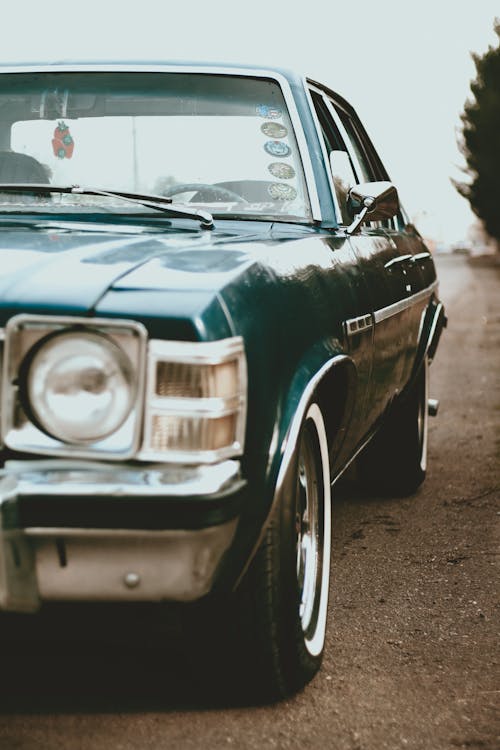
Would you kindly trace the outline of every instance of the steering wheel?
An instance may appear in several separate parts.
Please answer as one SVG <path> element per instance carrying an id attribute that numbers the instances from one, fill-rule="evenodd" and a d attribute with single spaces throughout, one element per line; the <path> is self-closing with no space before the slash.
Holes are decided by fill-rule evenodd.
<path id="1" fill-rule="evenodd" d="M 168 188 L 161 193 L 166 197 L 171 197 L 181 193 L 194 191 L 202 193 L 206 191 L 209 195 L 212 194 L 215 201 L 234 201 L 248 203 L 249 201 L 239 194 L 224 187 L 212 184 L 204 183 L 179 183 Z"/>

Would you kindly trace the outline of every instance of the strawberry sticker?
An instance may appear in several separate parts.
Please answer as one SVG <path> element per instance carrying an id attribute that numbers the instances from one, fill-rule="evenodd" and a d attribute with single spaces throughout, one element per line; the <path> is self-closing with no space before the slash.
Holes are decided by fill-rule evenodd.
<path id="1" fill-rule="evenodd" d="M 63 121 L 59 121 L 57 126 L 54 131 L 54 136 L 52 140 L 53 151 L 55 156 L 61 159 L 68 158 L 69 160 L 72 156 L 74 148 L 74 140 L 70 133 L 69 128 Z"/>

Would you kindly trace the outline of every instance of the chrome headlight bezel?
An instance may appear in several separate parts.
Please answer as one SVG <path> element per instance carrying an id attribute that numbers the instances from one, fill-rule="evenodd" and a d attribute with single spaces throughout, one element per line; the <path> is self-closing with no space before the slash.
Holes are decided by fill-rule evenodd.
<path id="1" fill-rule="evenodd" d="M 105 458 L 109 460 L 124 460 L 134 457 L 138 452 L 141 440 L 147 342 L 147 332 L 144 326 L 138 322 L 118 319 L 86 318 L 55 316 L 43 316 L 23 314 L 14 317 L 6 324 L 2 394 L 1 426 L 4 445 L 13 450 L 55 456 L 61 455 L 83 458 Z M 51 435 L 32 420 L 25 398 L 26 387 L 22 380 L 29 368 L 26 364 L 44 340 L 67 332 L 102 336 L 123 351 L 134 370 L 136 386 L 133 405 L 123 424 L 106 437 L 92 442 L 69 442 Z"/>

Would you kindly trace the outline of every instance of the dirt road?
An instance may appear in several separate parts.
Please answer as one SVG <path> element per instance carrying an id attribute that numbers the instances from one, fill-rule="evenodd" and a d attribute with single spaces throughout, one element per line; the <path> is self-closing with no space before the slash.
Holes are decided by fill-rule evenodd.
<path id="1" fill-rule="evenodd" d="M 302 694 L 272 707 L 213 709 L 208 704 L 195 705 L 178 656 L 173 652 L 167 664 L 158 663 L 155 652 L 111 642 L 106 647 L 93 645 L 91 628 L 99 629 L 99 622 L 84 622 L 89 637 L 78 645 L 60 640 L 61 635 L 27 642 L 21 623 L 2 632 L 2 677 L 0 691 L 0 750 L 54 749 L 131 750 L 249 748 L 331 748 L 337 750 L 450 750 L 463 749 L 500 750 L 499 558 L 500 516 L 500 278 L 497 270 L 469 266 L 462 256 L 438 257 L 442 295 L 450 320 L 431 371 L 431 395 L 441 400 L 439 417 L 431 423 L 428 479 L 416 497 L 400 501 L 364 497 L 346 486 L 335 492 L 331 611 L 326 657 L 322 671 Z M 114 623 L 118 635 L 124 624 Z"/>

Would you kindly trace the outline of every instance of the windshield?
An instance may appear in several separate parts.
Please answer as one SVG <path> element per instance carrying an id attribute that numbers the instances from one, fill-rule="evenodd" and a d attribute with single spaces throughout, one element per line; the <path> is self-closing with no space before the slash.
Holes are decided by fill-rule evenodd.
<path id="1" fill-rule="evenodd" d="M 172 197 L 175 203 L 185 204 L 191 209 L 206 209 L 215 216 L 234 215 L 261 218 L 302 221 L 310 219 L 310 211 L 298 147 L 282 91 L 276 81 L 240 76 L 185 73 L 153 73 L 105 72 L 53 73 L 9 73 L 0 75 L 0 183 L 49 183 L 55 185 L 77 185 Z M 0 190 L 0 211 L 25 210 L 94 210 L 127 212 L 143 210 L 103 196 L 8 194 Z"/>

